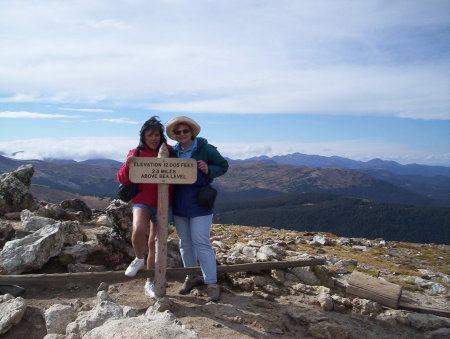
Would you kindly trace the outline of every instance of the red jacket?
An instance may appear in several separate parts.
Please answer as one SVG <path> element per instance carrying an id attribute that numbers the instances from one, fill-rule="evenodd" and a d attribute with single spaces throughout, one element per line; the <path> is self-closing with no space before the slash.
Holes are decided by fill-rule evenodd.
<path id="1" fill-rule="evenodd" d="M 157 208 L 158 194 L 158 189 L 157 191 L 158 184 L 138 184 L 138 191 L 135 197 L 131 201 L 132 204 L 143 204 Z M 129 168 L 126 162 L 125 162 L 117 173 L 117 178 L 120 184 L 127 185 L 131 183 L 129 176 Z M 158 153 L 151 150 L 146 146 L 140 150 L 139 157 L 157 157 Z M 173 203 L 172 202 L 172 195 L 173 187 L 171 184 L 169 187 L 169 204 Z M 127 157 L 131 155 L 137 153 L 135 148 L 128 153 Z M 172 147 L 168 145 L 169 150 Z"/>

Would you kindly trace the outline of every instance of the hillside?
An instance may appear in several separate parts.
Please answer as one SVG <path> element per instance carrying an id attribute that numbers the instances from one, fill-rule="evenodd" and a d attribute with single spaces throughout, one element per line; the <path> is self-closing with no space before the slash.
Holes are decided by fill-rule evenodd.
<path id="1" fill-rule="evenodd" d="M 434 200 L 393 184 L 353 170 L 347 170 L 335 168 L 319 168 L 303 167 L 281 164 L 270 161 L 246 162 L 231 163 L 229 171 L 223 176 L 214 181 L 223 193 L 223 197 L 227 199 L 246 200 L 269 196 L 283 192 L 327 192 L 346 195 L 351 195 L 378 201 L 422 205 L 438 204 Z M 32 163 L 36 170 L 32 184 L 46 186 L 50 189 L 87 196 L 108 197 L 112 198 L 116 196 L 118 184 L 115 176 L 121 164 L 111 160 L 92 160 L 81 162 L 45 161 L 35 160 L 19 161 L 0 156 L 0 172 L 12 171 L 23 164 Z M 55 202 L 54 196 L 41 195 L 40 199 Z M 441 196 L 446 195 L 445 188 L 441 188 Z"/>
<path id="2" fill-rule="evenodd" d="M 431 199 L 384 181 L 376 179 L 368 175 L 355 171 L 328 167 L 318 168 L 280 164 L 272 161 L 258 161 L 256 162 L 244 162 L 231 164 L 229 170 L 226 175 L 218 178 L 215 182 L 220 189 L 227 192 L 234 192 L 247 191 L 256 188 L 286 193 L 303 192 L 326 192 L 345 195 L 349 195 L 391 203 L 404 203 L 418 205 L 425 205 L 435 203 Z"/>
<path id="3" fill-rule="evenodd" d="M 284 229 L 329 232 L 342 236 L 362 237 L 371 239 L 382 238 L 389 240 L 396 240 L 416 242 L 445 243 L 450 245 L 450 208 L 446 207 L 426 206 L 418 206 L 382 203 L 358 198 L 325 193 L 290 193 L 262 199 L 247 201 L 237 201 L 219 202 L 216 207 L 216 211 L 214 219 L 216 223 L 243 224 L 253 226 L 270 226 L 275 228 Z"/>
<path id="4" fill-rule="evenodd" d="M 362 161 L 358 161 L 342 157 L 336 156 L 326 157 L 326 156 L 302 154 L 297 152 L 292 154 L 269 157 L 265 156 L 256 157 L 244 160 L 245 161 L 253 161 L 270 160 L 279 163 L 288 164 L 297 166 L 320 167 L 333 167 L 347 169 L 382 169 L 396 174 L 403 175 L 437 176 L 443 176 L 450 177 L 450 167 L 440 166 L 434 166 L 415 164 L 402 165 L 394 161 L 388 161 L 380 159 L 373 159 L 366 162 Z"/>

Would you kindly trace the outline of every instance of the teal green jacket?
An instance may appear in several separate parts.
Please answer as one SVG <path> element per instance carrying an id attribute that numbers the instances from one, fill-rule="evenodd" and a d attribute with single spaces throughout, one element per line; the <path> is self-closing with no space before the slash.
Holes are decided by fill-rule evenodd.
<path id="1" fill-rule="evenodd" d="M 198 161 L 198 160 L 202 160 L 208 164 L 208 174 L 206 175 L 198 169 L 197 176 L 197 180 L 194 184 L 186 185 L 174 185 L 173 215 L 185 217 L 192 217 L 208 215 L 213 213 L 213 211 L 205 209 L 197 204 L 197 196 L 201 187 L 210 184 L 214 178 L 218 177 L 226 173 L 229 166 L 227 160 L 223 158 L 215 146 L 208 144 L 207 140 L 197 136 L 197 147 L 193 152 L 191 157 Z M 171 151 L 171 155 L 175 157 L 177 156 L 177 152 L 173 149 Z"/>

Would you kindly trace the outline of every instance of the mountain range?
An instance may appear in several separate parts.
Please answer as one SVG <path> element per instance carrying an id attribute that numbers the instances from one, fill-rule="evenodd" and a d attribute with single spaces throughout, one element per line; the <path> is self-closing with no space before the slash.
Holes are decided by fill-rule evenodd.
<path id="1" fill-rule="evenodd" d="M 388 240 L 406 240 L 422 242 L 449 242 L 446 230 L 450 217 L 450 169 L 445 167 L 418 165 L 402 165 L 377 159 L 365 163 L 337 157 L 308 156 L 296 153 L 287 156 L 261 157 L 244 160 L 230 160 L 229 172 L 213 181 L 219 192 L 216 208 L 215 222 L 222 223 L 247 224 L 251 226 L 267 226 L 300 230 L 321 230 L 341 235 L 369 237 L 383 237 Z M 32 163 L 35 168 L 31 191 L 38 199 L 58 203 L 63 199 L 82 198 L 92 207 L 104 209 L 116 195 L 118 186 L 116 174 L 122 163 L 108 159 L 92 159 L 80 162 L 59 159 L 43 160 L 15 160 L 0 155 L 0 173 L 12 171 L 23 164 Z M 351 169 L 334 167 L 339 164 L 343 167 L 356 167 Z"/>

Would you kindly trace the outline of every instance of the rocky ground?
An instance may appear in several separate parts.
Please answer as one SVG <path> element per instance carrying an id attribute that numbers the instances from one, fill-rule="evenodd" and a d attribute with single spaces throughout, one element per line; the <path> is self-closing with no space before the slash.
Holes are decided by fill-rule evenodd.
<path id="1" fill-rule="evenodd" d="M 20 296 L 0 295 L 0 337 L 7 338 L 231 338 L 450 338 L 450 321 L 443 317 L 387 308 L 375 302 L 347 294 L 346 289 L 351 272 L 355 270 L 404 286 L 402 295 L 424 306 L 449 310 L 449 267 L 450 247 L 445 245 L 408 243 L 338 237 L 330 234 L 213 224 L 211 237 L 219 266 L 255 262 L 297 260 L 312 258 L 326 258 L 326 265 L 259 272 L 226 273 L 218 275 L 223 297 L 218 303 L 207 303 L 205 287 L 201 286 L 185 296 L 177 295 L 181 281 L 168 281 L 166 298 L 156 300 L 143 295 L 144 279 L 127 279 L 123 281 L 88 282 L 66 281 L 58 283 L 25 286 L 25 293 Z M 31 169 L 23 169 L 8 176 L 2 175 L 0 189 L 0 269 L 3 274 L 19 274 L 119 270 L 124 269 L 134 254 L 129 243 L 131 215 L 129 205 L 114 200 L 105 212 L 91 210 L 77 200 L 66 201 L 58 205 L 36 201 L 27 194 Z M 171 268 L 181 266 L 175 231 L 171 225 L 169 229 L 168 263 Z"/>

